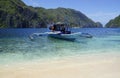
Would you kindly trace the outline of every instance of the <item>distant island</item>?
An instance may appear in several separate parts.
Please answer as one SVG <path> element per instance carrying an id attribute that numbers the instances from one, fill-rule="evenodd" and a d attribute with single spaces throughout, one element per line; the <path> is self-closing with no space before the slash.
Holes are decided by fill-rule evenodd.
<path id="1" fill-rule="evenodd" d="M 114 19 L 110 20 L 106 25 L 107 28 L 119 28 L 120 26 L 120 15 L 118 16 Z"/>
<path id="2" fill-rule="evenodd" d="M 40 7 L 36 7 L 28 6 L 20 0 L 4 0 L 0 1 L 0 28 L 46 28 L 48 24 L 53 23 L 55 23 L 59 21 L 63 22 L 67 22 L 70 26 L 75 27 L 87 28 L 86 27 L 92 28 L 99 27 L 103 27 L 103 25 L 99 22 L 95 22 L 79 11 L 73 9 L 67 8 L 61 8 L 61 7 L 54 9 L 47 9 Z M 106 26 L 108 27 L 107 24 Z"/>

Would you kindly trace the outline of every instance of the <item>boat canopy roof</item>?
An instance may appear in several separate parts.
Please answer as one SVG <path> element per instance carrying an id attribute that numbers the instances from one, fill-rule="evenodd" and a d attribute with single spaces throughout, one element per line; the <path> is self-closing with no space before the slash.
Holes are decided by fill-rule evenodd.
<path id="1" fill-rule="evenodd" d="M 65 24 L 62 22 L 58 22 L 55 24 Z"/>
<path id="2" fill-rule="evenodd" d="M 58 22 L 53 25 L 60 26 L 66 26 L 66 24 L 62 22 Z"/>
<path id="3" fill-rule="evenodd" d="M 68 31 L 68 25 L 62 22 L 58 22 L 54 24 L 52 25 L 54 26 L 49 27 L 50 30 L 59 31 Z"/>

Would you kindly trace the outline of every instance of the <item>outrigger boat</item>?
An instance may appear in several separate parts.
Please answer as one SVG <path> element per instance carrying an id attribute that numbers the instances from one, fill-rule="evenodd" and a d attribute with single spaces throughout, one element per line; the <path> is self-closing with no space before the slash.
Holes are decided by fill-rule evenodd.
<path id="1" fill-rule="evenodd" d="M 51 31 L 52 32 L 38 33 L 32 33 L 34 34 L 30 35 L 30 39 L 32 39 L 33 41 L 34 37 L 32 36 L 37 35 L 38 36 L 47 35 L 48 37 L 52 37 L 53 38 L 65 40 L 72 41 L 76 40 L 79 36 L 80 37 L 92 38 L 92 36 L 91 35 L 87 33 L 77 32 L 75 33 L 74 31 L 74 33 L 69 30 L 68 26 L 62 23 L 59 23 L 59 22 L 55 24 L 54 25 L 49 27 L 49 28 Z"/>
<path id="2" fill-rule="evenodd" d="M 47 35 L 50 37 L 60 39 L 64 40 L 73 41 L 77 38 L 78 34 L 81 34 L 79 33 L 72 33 L 68 34 L 59 32 L 52 32 Z"/>

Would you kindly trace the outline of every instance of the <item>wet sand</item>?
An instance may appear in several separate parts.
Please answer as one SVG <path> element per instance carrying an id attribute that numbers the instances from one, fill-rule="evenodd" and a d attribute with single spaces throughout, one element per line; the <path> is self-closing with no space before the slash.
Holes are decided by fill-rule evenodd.
<path id="1" fill-rule="evenodd" d="M 42 62 L 38 61 L 30 62 L 15 64 L 10 65 L 0 66 L 0 78 L 120 78 L 120 55 L 114 54 L 102 54 L 98 55 L 87 55 L 72 57 L 61 59 L 54 60 L 50 61 L 51 60 Z"/>

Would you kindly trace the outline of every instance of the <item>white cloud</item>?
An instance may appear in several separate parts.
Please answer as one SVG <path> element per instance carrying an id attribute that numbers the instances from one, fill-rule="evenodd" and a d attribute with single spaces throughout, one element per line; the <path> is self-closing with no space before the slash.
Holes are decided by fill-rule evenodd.
<path id="1" fill-rule="evenodd" d="M 40 4 L 36 2 L 33 2 L 32 5 L 36 7 L 40 6 Z"/>
<path id="2" fill-rule="evenodd" d="M 34 1 L 36 0 L 28 0 L 30 1 L 26 0 L 22 0 L 25 2 L 27 2 L 25 3 L 31 6 L 35 6 L 34 7 L 40 6 L 40 4 L 39 0 Z"/>

